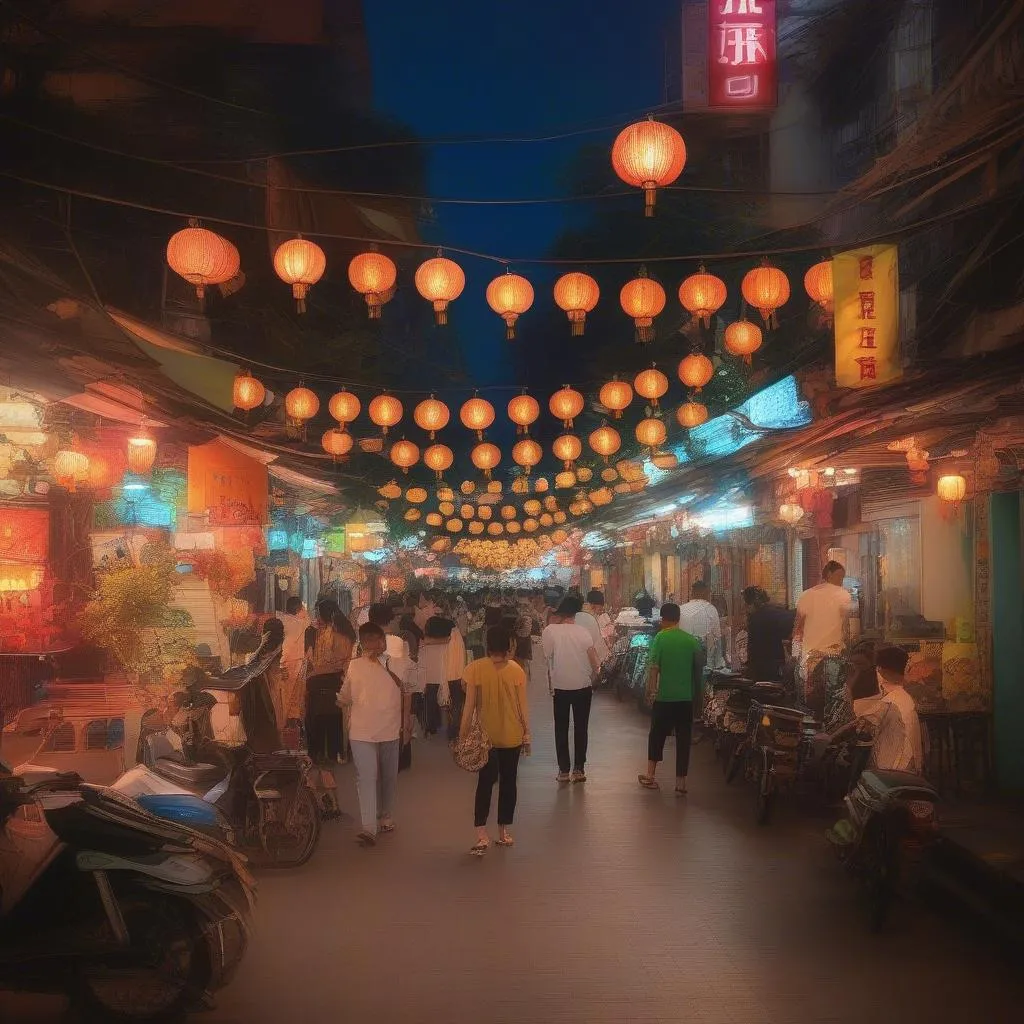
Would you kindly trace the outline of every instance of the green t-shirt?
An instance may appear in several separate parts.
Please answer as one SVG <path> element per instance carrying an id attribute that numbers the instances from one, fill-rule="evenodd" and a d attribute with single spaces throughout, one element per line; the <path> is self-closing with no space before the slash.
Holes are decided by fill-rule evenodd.
<path id="1" fill-rule="evenodd" d="M 698 639 L 679 628 L 670 627 L 662 630 L 653 639 L 649 651 L 649 664 L 659 666 L 659 679 L 656 699 L 660 701 L 687 701 L 693 699 L 693 676 L 695 656 L 701 649 Z"/>

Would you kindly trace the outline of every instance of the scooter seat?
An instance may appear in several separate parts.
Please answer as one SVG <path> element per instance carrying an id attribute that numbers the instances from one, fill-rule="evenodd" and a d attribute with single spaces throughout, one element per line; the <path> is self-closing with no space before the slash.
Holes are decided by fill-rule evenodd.
<path id="1" fill-rule="evenodd" d="M 227 770 L 221 766 L 204 763 L 188 764 L 166 758 L 157 758 L 154 764 L 154 770 L 165 779 L 179 784 L 189 789 L 200 789 L 205 792 L 226 776 Z"/>

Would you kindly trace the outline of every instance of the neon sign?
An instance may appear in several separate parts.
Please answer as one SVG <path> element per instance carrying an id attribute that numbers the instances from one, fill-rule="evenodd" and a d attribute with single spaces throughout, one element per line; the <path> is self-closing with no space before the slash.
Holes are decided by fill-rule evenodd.
<path id="1" fill-rule="evenodd" d="M 776 0 L 710 0 L 708 16 L 709 40 L 708 65 L 708 103 L 709 107 L 760 108 L 776 106 L 777 95 Z"/>

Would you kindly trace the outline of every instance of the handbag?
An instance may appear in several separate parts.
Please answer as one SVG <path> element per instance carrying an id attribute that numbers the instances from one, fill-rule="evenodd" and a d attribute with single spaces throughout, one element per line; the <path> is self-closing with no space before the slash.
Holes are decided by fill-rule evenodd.
<path id="1" fill-rule="evenodd" d="M 401 744 L 399 753 L 398 768 L 399 772 L 410 769 L 412 762 L 412 754 L 411 737 Z M 401 681 L 385 662 L 383 666 L 397 687 L 404 701 L 405 692 Z"/>
<path id="2" fill-rule="evenodd" d="M 469 772 L 479 772 L 488 762 L 491 749 L 491 742 L 481 724 L 478 711 L 474 710 L 473 715 L 465 734 L 454 741 L 451 746 L 454 762 L 460 768 Z"/>

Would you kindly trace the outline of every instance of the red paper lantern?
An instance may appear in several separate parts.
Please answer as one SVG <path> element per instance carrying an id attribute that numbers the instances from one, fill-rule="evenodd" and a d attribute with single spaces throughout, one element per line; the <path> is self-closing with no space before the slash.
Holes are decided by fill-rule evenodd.
<path id="1" fill-rule="evenodd" d="M 206 286 L 225 284 L 238 274 L 240 267 L 240 258 L 237 248 L 225 238 L 192 222 L 190 226 L 175 233 L 168 242 L 166 253 L 167 262 L 171 269 L 195 287 L 197 296 L 201 301 L 204 297 Z"/>
<path id="2" fill-rule="evenodd" d="M 372 399 L 368 407 L 368 415 L 373 423 L 382 428 L 382 433 L 386 436 L 388 429 L 396 425 L 401 421 L 404 411 L 401 401 L 395 397 L 387 394 L 381 394 Z"/>
<path id="3" fill-rule="evenodd" d="M 638 277 L 624 285 L 620 293 L 620 303 L 627 315 L 633 318 L 636 329 L 637 341 L 648 342 L 654 337 L 653 318 L 663 311 L 666 303 L 666 294 L 660 283 L 648 277 L 645 269 L 642 267 Z"/>
<path id="4" fill-rule="evenodd" d="M 493 405 L 485 399 L 474 396 L 463 404 L 460 410 L 460 419 L 463 425 L 468 429 L 476 432 L 478 439 L 482 440 L 484 431 L 495 421 L 495 411 Z"/>
<path id="5" fill-rule="evenodd" d="M 343 427 L 357 418 L 361 409 L 361 402 L 355 394 L 344 390 L 335 394 L 330 398 L 328 408 L 332 417 Z"/>
<path id="6" fill-rule="evenodd" d="M 370 319 L 380 319 L 382 305 L 390 299 L 397 279 L 397 269 L 395 263 L 387 256 L 375 251 L 358 254 L 351 260 L 348 270 L 348 277 L 354 289 L 363 295 L 368 307 L 368 315 Z"/>
<path id="7" fill-rule="evenodd" d="M 760 266 L 749 271 L 742 280 L 741 291 L 745 301 L 760 312 L 766 324 L 770 326 L 776 323 L 775 312 L 787 302 L 790 296 L 790 287 L 788 279 L 783 271 L 765 262 Z"/>
<path id="8" fill-rule="evenodd" d="M 599 402 L 610 411 L 616 419 L 621 418 L 622 413 L 630 404 L 633 398 L 633 390 L 629 383 L 615 379 L 604 384 L 599 393 Z"/>
<path id="9" fill-rule="evenodd" d="M 415 274 L 415 284 L 421 296 L 431 302 L 435 315 L 435 322 L 440 326 L 447 325 L 447 311 L 449 303 L 460 296 L 465 286 L 465 275 L 461 267 L 453 261 L 439 255 L 437 257 L 427 260 L 418 267 Z"/>
<path id="10" fill-rule="evenodd" d="M 393 444 L 390 453 L 390 460 L 397 466 L 407 473 L 409 469 L 419 461 L 420 453 L 418 446 L 407 440 L 403 439 Z"/>
<path id="11" fill-rule="evenodd" d="M 511 399 L 508 404 L 507 413 L 511 421 L 517 425 L 517 433 L 527 433 L 530 425 L 538 419 L 540 412 L 540 406 L 536 399 L 525 393 Z"/>
<path id="12" fill-rule="evenodd" d="M 659 404 L 659 399 L 666 394 L 669 384 L 668 377 L 654 366 L 638 373 L 634 381 L 634 388 L 637 394 L 646 399 L 653 408 L 657 408 Z"/>
<path id="13" fill-rule="evenodd" d="M 486 299 L 489 305 L 506 323 L 506 339 L 512 341 L 515 337 L 515 325 L 518 317 L 532 306 L 534 299 L 534 289 L 528 280 L 509 271 L 493 279 L 486 289 Z"/>
<path id="14" fill-rule="evenodd" d="M 450 416 L 449 410 L 446 404 L 432 395 L 427 399 L 422 401 L 415 407 L 413 417 L 416 424 L 423 430 L 427 431 L 430 439 L 434 439 L 437 431 L 442 429 L 448 424 Z"/>
<path id="15" fill-rule="evenodd" d="M 279 246 L 275 252 L 273 262 L 275 272 L 286 283 L 292 286 L 293 296 L 296 300 L 298 313 L 304 313 L 306 309 L 305 301 L 309 288 L 320 280 L 326 269 L 326 256 L 321 247 L 312 241 L 298 237 L 286 241 Z"/>
<path id="16" fill-rule="evenodd" d="M 596 307 L 600 294 L 600 290 L 596 280 L 587 274 L 579 272 L 571 272 L 559 277 L 554 286 L 554 300 L 559 307 L 566 312 L 571 325 L 572 336 L 581 336 L 584 332 L 586 314 Z"/>
<path id="17" fill-rule="evenodd" d="M 572 429 L 574 418 L 582 412 L 585 406 L 585 400 L 581 393 L 567 385 L 552 395 L 549 401 L 549 408 L 552 415 L 561 420 L 566 429 Z"/>
<path id="18" fill-rule="evenodd" d="M 741 320 L 732 323 L 726 327 L 723 340 L 725 349 L 732 355 L 743 358 L 746 363 L 750 365 L 752 354 L 760 348 L 762 343 L 762 331 L 757 325 L 745 320 Z"/>
<path id="19" fill-rule="evenodd" d="M 684 168 L 687 154 L 683 138 L 675 129 L 652 118 L 628 126 L 620 132 L 612 147 L 612 165 L 617 175 L 626 183 L 644 190 L 645 200 L 645 216 L 653 216 L 656 198 L 656 189 L 670 184 L 678 178 Z"/>
<path id="20" fill-rule="evenodd" d="M 233 406 L 247 412 L 263 404 L 266 393 L 264 385 L 247 371 L 237 374 L 233 382 Z"/>
<path id="21" fill-rule="evenodd" d="M 690 353 L 680 363 L 678 369 L 678 375 L 683 384 L 699 393 L 704 386 L 711 380 L 714 372 L 713 364 L 707 357 L 700 353 Z"/>
<path id="22" fill-rule="evenodd" d="M 681 283 L 678 294 L 681 304 L 695 319 L 703 322 L 705 327 L 709 327 L 711 318 L 721 307 L 727 299 L 727 289 L 724 281 L 712 274 L 708 273 L 702 265 L 696 273 L 688 277 Z"/>

